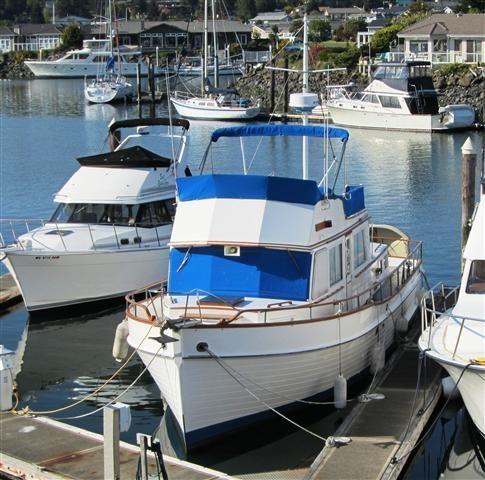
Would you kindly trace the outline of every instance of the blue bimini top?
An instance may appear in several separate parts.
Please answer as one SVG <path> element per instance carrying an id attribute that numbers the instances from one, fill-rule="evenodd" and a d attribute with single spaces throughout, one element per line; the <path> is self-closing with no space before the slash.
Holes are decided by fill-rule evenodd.
<path id="1" fill-rule="evenodd" d="M 324 138 L 328 135 L 329 138 L 338 138 L 345 142 L 348 140 L 349 134 L 347 130 L 341 128 L 317 126 L 289 125 L 279 124 L 277 125 L 265 125 L 243 126 L 220 128 L 213 131 L 211 135 L 211 141 L 216 142 L 221 137 L 238 137 L 261 136 L 303 136 Z"/>
<path id="2" fill-rule="evenodd" d="M 177 178 L 177 187 L 180 201 L 187 201 L 217 198 L 240 199 L 260 199 L 308 205 L 314 206 L 323 197 L 315 181 L 282 177 L 247 175 L 233 174 L 235 175 L 218 174 L 214 175 L 205 175 Z"/>

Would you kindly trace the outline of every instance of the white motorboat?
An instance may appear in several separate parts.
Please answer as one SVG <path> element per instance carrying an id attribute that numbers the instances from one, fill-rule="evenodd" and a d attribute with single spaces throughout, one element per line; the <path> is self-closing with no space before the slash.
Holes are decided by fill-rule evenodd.
<path id="1" fill-rule="evenodd" d="M 50 220 L 40 222 L 4 220 L 2 225 L 13 233 L 9 243 L 6 238 L 0 250 L 4 262 L 20 288 L 27 310 L 34 311 L 121 296 L 132 289 L 156 280 L 167 271 L 168 255 L 167 242 L 170 236 L 175 208 L 175 180 L 178 170 L 186 168 L 183 160 L 187 142 L 186 132 L 189 127 L 187 120 L 175 120 L 171 126 L 168 119 L 147 119 L 115 122 L 109 128 L 114 152 L 77 159 L 81 166 L 53 198 L 58 205 Z M 129 134 L 117 145 L 122 130 L 138 126 L 136 133 Z M 23 225 L 27 233 L 19 235 Z M 172 128 L 177 128 L 177 135 L 172 135 Z"/>
<path id="2" fill-rule="evenodd" d="M 404 63 L 386 63 L 378 65 L 373 75 L 373 81 L 363 91 L 352 93 L 347 86 L 327 86 L 328 95 L 327 106 L 334 123 L 338 125 L 351 127 L 402 130 L 421 131 L 427 132 L 438 131 L 448 131 L 467 128 L 473 125 L 475 118 L 475 112 L 472 106 L 466 105 L 450 105 L 443 107 L 438 106 L 438 94 L 434 88 L 430 72 L 430 63 L 422 61 L 409 61 Z"/>
<path id="3" fill-rule="evenodd" d="M 60 58 L 55 60 L 32 60 L 24 62 L 37 78 L 73 78 L 96 77 L 99 73 L 100 65 L 105 66 L 112 55 L 111 49 L 112 39 L 91 39 L 83 41 L 83 48 L 72 50 L 68 52 Z M 139 64 L 141 75 L 148 75 L 148 65 L 143 61 L 141 51 L 136 47 L 121 46 L 115 50 L 116 63 L 122 66 L 123 75 L 129 77 L 136 77 L 137 73 L 137 67 Z M 163 69 L 155 66 L 154 71 L 155 75 L 164 75 Z"/>
<path id="4" fill-rule="evenodd" d="M 288 410 L 304 399 L 324 399 L 332 395 L 336 379 L 341 374 L 351 382 L 369 370 L 375 350 L 380 350 L 382 357 L 393 342 L 396 327 L 406 326 L 419 304 L 422 280 L 421 263 L 421 245 L 393 227 L 372 225 L 365 205 L 363 185 L 346 185 L 341 196 L 334 193 L 348 137 L 348 131 L 323 126 L 266 125 L 223 128 L 214 131 L 202 163 L 201 175 L 177 180 L 178 205 L 170 243 L 168 287 L 150 286 L 141 301 L 137 292 L 127 297 L 128 344 L 135 348 L 152 375 L 176 421 L 180 436 L 189 450 L 232 430 L 243 427 L 272 414 L 267 407 Z M 261 141 L 268 136 L 275 143 L 279 137 L 287 147 L 301 137 L 317 142 L 314 152 L 334 151 L 335 162 L 324 161 L 320 181 L 289 177 L 249 175 L 246 163 L 251 147 L 257 151 Z M 233 137 L 241 147 L 242 174 L 217 174 L 217 164 L 209 147 L 226 137 Z M 290 147 L 285 163 L 295 164 Z M 204 164 L 209 157 L 211 173 L 204 174 Z M 231 161 L 235 161 L 237 149 L 229 146 Z M 303 172 L 308 172 L 308 165 L 303 164 Z"/>
<path id="5" fill-rule="evenodd" d="M 218 59 L 214 56 L 213 63 L 213 71 L 215 88 L 209 83 L 208 34 L 208 0 L 204 1 L 204 54 L 203 63 L 199 70 L 202 75 L 204 88 L 200 95 L 195 95 L 185 92 L 174 92 L 170 99 L 176 110 L 179 115 L 185 118 L 204 120 L 247 120 L 255 118 L 260 112 L 260 104 L 254 105 L 246 99 L 240 97 L 236 90 L 218 89 L 218 79 L 219 75 L 218 64 Z M 213 52 L 217 52 L 217 35 L 213 34 L 214 44 Z M 212 0 L 212 6 L 213 20 L 215 17 L 214 0 Z M 215 32 L 215 23 L 212 30 Z"/>
<path id="6" fill-rule="evenodd" d="M 429 357 L 440 364 L 449 374 L 460 392 L 468 412 L 479 431 L 485 436 L 485 179 L 482 178 L 480 201 L 475 211 L 472 227 L 463 253 L 464 267 L 457 302 L 452 308 L 446 309 L 450 303 L 445 302 L 445 312 L 439 313 L 435 289 L 430 291 L 423 299 L 423 331 L 419 341 L 419 347 Z M 440 297 L 453 300 L 452 292 Z"/>

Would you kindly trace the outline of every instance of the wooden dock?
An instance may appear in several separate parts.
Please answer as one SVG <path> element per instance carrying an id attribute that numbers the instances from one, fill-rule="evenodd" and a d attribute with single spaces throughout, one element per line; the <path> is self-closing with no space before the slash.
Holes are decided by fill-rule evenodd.
<path id="1" fill-rule="evenodd" d="M 415 400 L 418 372 L 418 347 L 414 344 L 401 346 L 391 358 L 375 391 L 385 395 L 385 399 L 372 401 L 368 403 L 359 403 L 350 413 L 334 436 L 350 437 L 352 441 L 348 445 L 337 447 L 324 447 L 311 466 L 304 480 L 340 479 L 338 480 L 387 480 L 396 479 L 406 464 L 408 455 L 415 445 L 432 414 L 441 394 L 440 369 L 434 362 L 426 360 L 426 369 L 421 371 L 421 388 Z"/>
<path id="2" fill-rule="evenodd" d="M 0 479 L 3 473 L 13 478 L 34 478 L 38 480 L 115 480 L 103 478 L 103 437 L 99 435 L 46 418 L 21 416 L 3 412 L 0 416 Z M 233 480 L 230 476 L 207 468 L 164 455 L 164 464 L 170 480 Z M 139 455 L 139 448 L 121 441 L 120 452 L 121 480 L 135 479 Z M 150 471 L 155 472 L 156 465 L 154 457 L 150 455 L 149 462 Z"/>
<path id="3" fill-rule="evenodd" d="M 0 276 L 0 311 L 9 306 L 16 303 L 20 302 L 22 298 L 20 291 L 17 286 L 14 279 L 9 273 Z"/>

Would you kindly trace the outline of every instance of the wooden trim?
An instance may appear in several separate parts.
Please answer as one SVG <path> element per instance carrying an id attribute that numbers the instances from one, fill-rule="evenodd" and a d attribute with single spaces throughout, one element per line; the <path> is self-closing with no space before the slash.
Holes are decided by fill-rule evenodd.
<path id="1" fill-rule="evenodd" d="M 332 220 L 326 220 L 315 224 L 315 232 L 321 231 L 321 230 L 332 227 Z"/>

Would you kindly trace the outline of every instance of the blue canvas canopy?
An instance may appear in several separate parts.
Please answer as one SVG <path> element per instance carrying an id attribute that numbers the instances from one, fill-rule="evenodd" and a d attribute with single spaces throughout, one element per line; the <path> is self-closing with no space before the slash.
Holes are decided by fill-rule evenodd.
<path id="1" fill-rule="evenodd" d="M 188 201 L 215 198 L 248 199 L 261 199 L 309 205 L 313 206 L 321 200 L 322 196 L 315 181 L 281 177 L 251 175 L 225 174 L 215 174 L 180 178 L 176 180 L 179 197 L 180 201 Z"/>
<path id="2" fill-rule="evenodd" d="M 222 128 L 217 129 L 211 133 L 211 141 L 215 142 L 222 137 L 239 137 L 262 136 L 303 136 L 324 138 L 328 135 L 329 138 L 338 138 L 345 142 L 349 136 L 349 132 L 341 128 L 317 126 L 289 125 L 267 125 L 241 126 Z"/>

